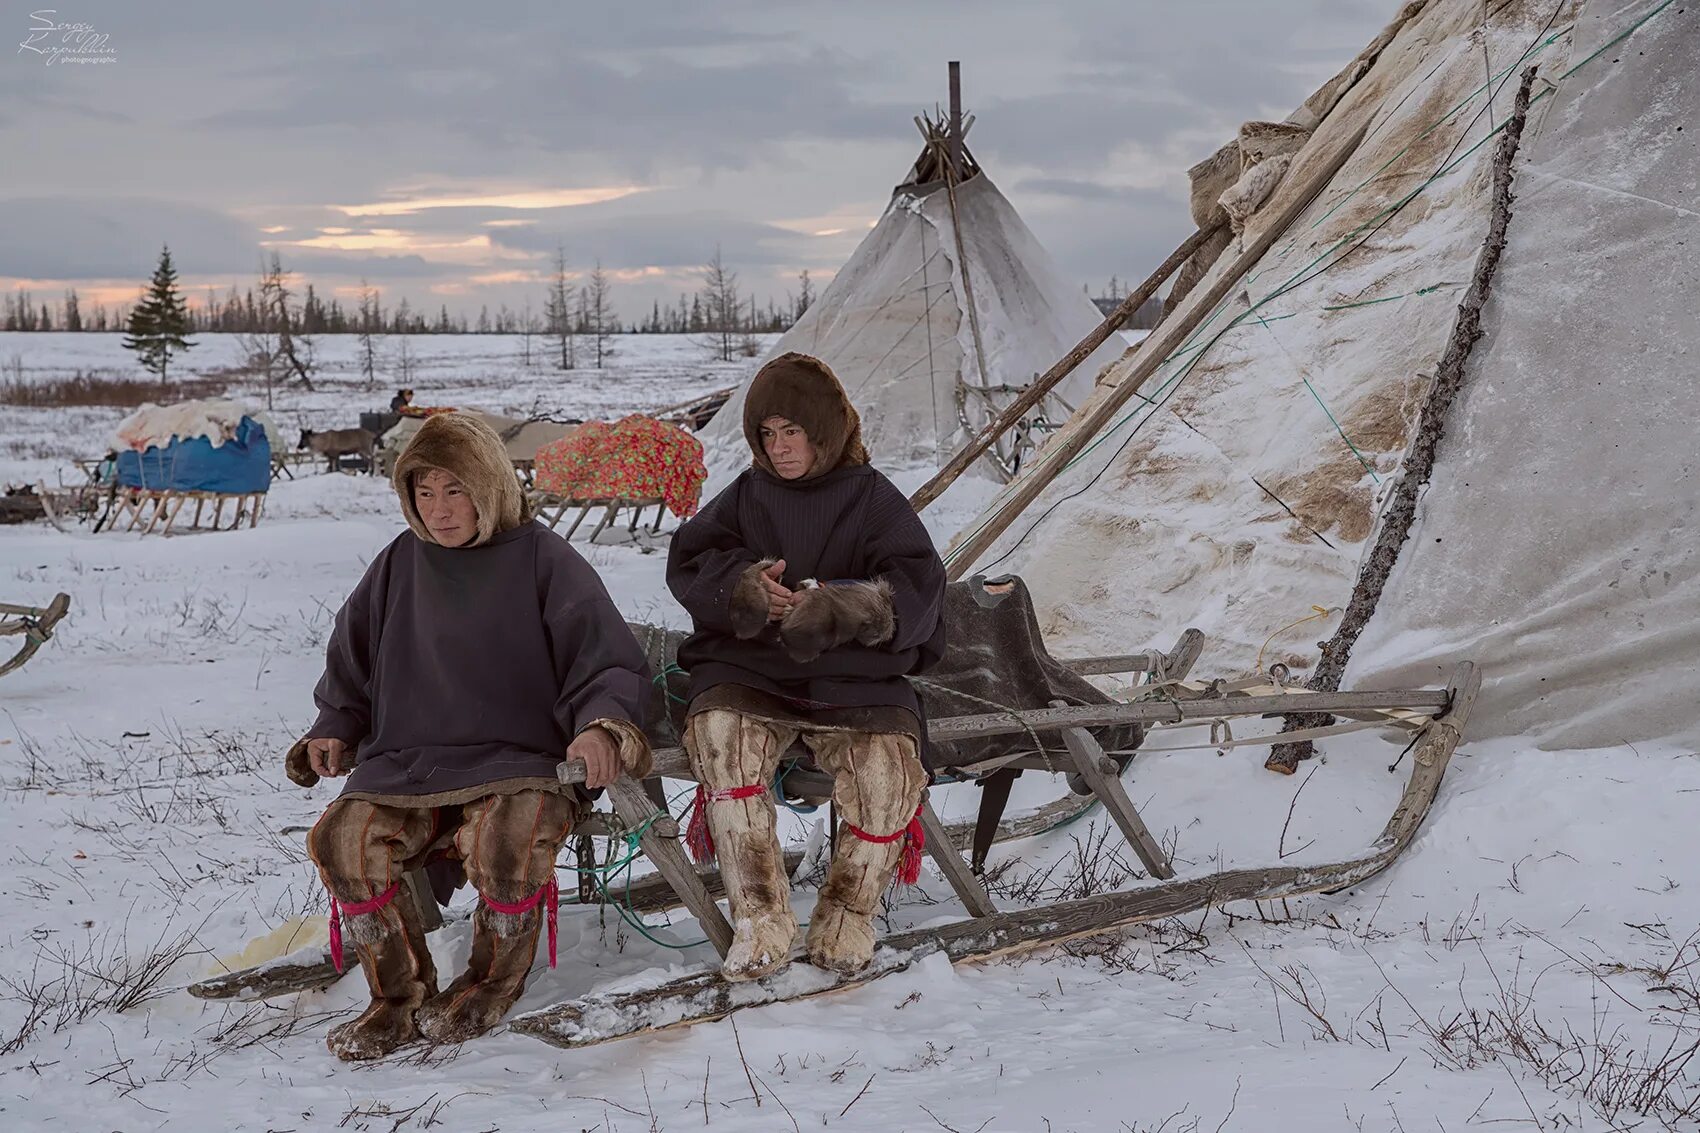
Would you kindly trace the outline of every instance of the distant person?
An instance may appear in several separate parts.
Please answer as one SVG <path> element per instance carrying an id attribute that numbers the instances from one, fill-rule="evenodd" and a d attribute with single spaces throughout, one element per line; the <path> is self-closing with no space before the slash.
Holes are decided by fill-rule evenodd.
<path id="1" fill-rule="evenodd" d="M 378 1059 L 422 1034 L 437 1044 L 464 1041 L 493 1027 L 522 994 L 546 918 L 554 964 L 556 855 L 591 803 L 587 791 L 558 782 L 557 767 L 566 758 L 584 761 L 589 791 L 605 786 L 623 772 L 643 777 L 652 757 L 640 723 L 651 680 L 643 652 L 594 570 L 558 535 L 531 520 L 505 449 L 495 432 L 470 414 L 428 417 L 398 458 L 393 480 L 409 529 L 380 551 L 337 615 L 305 745 L 313 773 L 351 778 L 308 835 L 307 849 L 333 899 L 333 926 L 344 925 L 371 989 L 371 1003 L 358 1018 L 331 1029 L 326 1044 L 342 1060 Z M 479 894 L 466 969 L 441 993 L 417 910 L 402 879 L 407 872 L 439 857 L 457 861 Z M 340 966 L 339 928 L 331 949 Z"/>
<path id="2" fill-rule="evenodd" d="M 408 415 L 412 405 L 414 390 L 408 388 L 404 388 L 397 391 L 390 403 L 390 412 L 403 415 Z"/>

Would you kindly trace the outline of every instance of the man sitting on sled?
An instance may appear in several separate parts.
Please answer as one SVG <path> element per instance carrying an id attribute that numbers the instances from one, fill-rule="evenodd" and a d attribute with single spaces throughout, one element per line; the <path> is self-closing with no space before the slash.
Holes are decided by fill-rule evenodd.
<path id="1" fill-rule="evenodd" d="M 721 970 L 728 980 L 756 979 L 786 964 L 797 930 L 776 832 L 774 781 L 780 759 L 799 736 L 835 781 L 833 798 L 841 821 L 829 873 L 809 923 L 806 946 L 812 964 L 849 973 L 868 965 L 875 946 L 871 915 L 902 857 L 908 880 L 914 880 L 920 846 L 919 807 L 927 776 L 919 756 L 923 732 L 919 701 L 904 675 L 920 673 L 943 657 L 945 571 L 928 534 L 900 492 L 867 462 L 858 416 L 833 372 L 817 358 L 790 352 L 765 364 L 749 388 L 742 421 L 755 463 L 673 536 L 668 566 L 668 587 L 693 618 L 695 632 L 678 650 L 691 681 L 684 742 L 700 785 L 692 821 L 693 848 L 719 853 L 735 936 Z"/>
<path id="2" fill-rule="evenodd" d="M 308 851 L 332 897 L 332 953 L 341 967 L 338 908 L 370 987 L 372 1003 L 359 1018 L 332 1029 L 327 1044 L 343 1060 L 379 1058 L 420 1034 L 436 1042 L 464 1041 L 495 1025 L 523 992 L 546 913 L 554 965 L 555 859 L 587 797 L 556 779 L 563 756 L 585 762 L 589 789 L 604 786 L 624 770 L 640 778 L 650 770 L 650 750 L 639 724 L 649 678 L 643 654 L 596 574 L 560 536 L 530 521 L 504 445 L 495 432 L 472 416 L 445 413 L 428 419 L 399 456 L 393 479 L 409 529 L 378 554 L 337 616 L 306 747 L 313 772 L 351 778 L 308 836 Z M 457 860 L 480 895 L 468 968 L 441 992 L 415 907 L 401 883 L 406 870 L 441 856 Z"/>

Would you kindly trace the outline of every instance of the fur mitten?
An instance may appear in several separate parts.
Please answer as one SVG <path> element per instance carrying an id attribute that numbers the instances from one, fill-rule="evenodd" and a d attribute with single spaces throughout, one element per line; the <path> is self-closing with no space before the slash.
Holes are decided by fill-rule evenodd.
<path id="1" fill-rule="evenodd" d="M 780 638 L 790 656 L 798 662 L 808 662 L 830 649 L 854 641 L 866 646 L 877 646 L 892 639 L 896 620 L 890 584 L 882 580 L 830 584 L 800 591 L 780 626 Z"/>
<path id="2" fill-rule="evenodd" d="M 297 740 L 288 751 L 285 758 L 285 768 L 287 777 L 294 783 L 302 787 L 311 788 L 319 782 L 320 777 L 311 767 L 308 750 L 308 737 L 304 736 Z"/>
<path id="3" fill-rule="evenodd" d="M 767 593 L 762 584 L 762 572 L 772 567 L 777 560 L 765 559 L 752 565 L 742 573 L 734 587 L 729 606 L 729 617 L 735 636 L 741 640 L 758 636 L 768 623 L 769 607 Z"/>

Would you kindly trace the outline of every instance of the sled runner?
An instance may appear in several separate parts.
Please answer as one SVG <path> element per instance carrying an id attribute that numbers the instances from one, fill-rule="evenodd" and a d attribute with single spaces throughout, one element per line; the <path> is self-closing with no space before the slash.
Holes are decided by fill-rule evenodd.
<path id="1" fill-rule="evenodd" d="M 51 638 L 55 626 L 68 613 L 70 600 L 67 594 L 58 592 L 46 608 L 0 603 L 0 637 L 21 636 L 24 640 L 15 654 L 0 664 L 0 676 L 4 676 L 25 664 L 42 645 Z"/>

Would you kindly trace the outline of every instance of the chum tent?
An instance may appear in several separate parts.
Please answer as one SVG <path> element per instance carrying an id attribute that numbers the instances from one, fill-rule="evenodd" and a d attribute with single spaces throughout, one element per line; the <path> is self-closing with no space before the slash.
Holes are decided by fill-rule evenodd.
<path id="1" fill-rule="evenodd" d="M 962 144 L 954 207 L 948 181 L 953 165 L 950 122 L 923 119 L 924 149 L 907 176 L 895 189 L 881 217 L 812 306 L 774 345 L 763 360 L 794 350 L 820 357 L 834 369 L 861 415 L 864 439 L 875 464 L 888 473 L 935 469 L 1103 318 L 1078 285 L 1067 281 L 1009 202 Z M 713 489 L 750 462 L 741 423 L 746 381 L 702 432 Z M 1091 390 L 1094 376 L 1120 353 L 1121 341 L 1112 339 L 1078 367 L 1074 375 L 1029 417 L 1034 442 L 1061 423 Z M 972 473 L 999 483 L 1021 458 L 1025 442 L 1019 438 L 975 463 Z M 968 292 L 972 292 L 978 325 L 969 317 Z M 976 339 L 985 352 L 982 374 Z"/>
<path id="2" fill-rule="evenodd" d="M 1482 336 L 1469 352 L 1410 532 L 1349 663 L 1347 682 L 1361 689 L 1423 682 L 1465 655 L 1481 663 L 1487 680 L 1470 721 L 1472 737 L 1519 734 L 1544 747 L 1595 747 L 1648 738 L 1700 741 L 1700 496 L 1694 488 L 1700 426 L 1700 81 L 1700 6 L 1663 1 L 1519 0 L 1485 9 L 1474 0 L 1407 3 L 1377 42 L 1285 124 L 1248 123 L 1240 137 L 1282 135 L 1295 143 L 1256 185 L 1247 185 L 1266 158 L 1241 147 L 1205 195 L 1206 213 L 1225 183 L 1239 193 L 1234 233 L 1146 342 L 1162 362 L 1145 379 L 1142 346 L 1118 360 L 1081 414 L 1025 472 L 1039 495 L 1023 507 L 1019 480 L 957 537 L 953 573 L 1017 572 L 1029 580 L 1047 639 L 1078 654 L 1118 652 L 1198 625 L 1223 669 L 1246 674 L 1282 662 L 1303 682 L 1353 593 L 1455 332 L 1493 214 L 1493 159 L 1525 67 L 1538 69 L 1512 173 L 1508 242 L 1481 311 Z M 1212 161 L 1192 170 L 1196 205 Z M 1083 447 L 1063 458 L 1072 431 Z"/>

